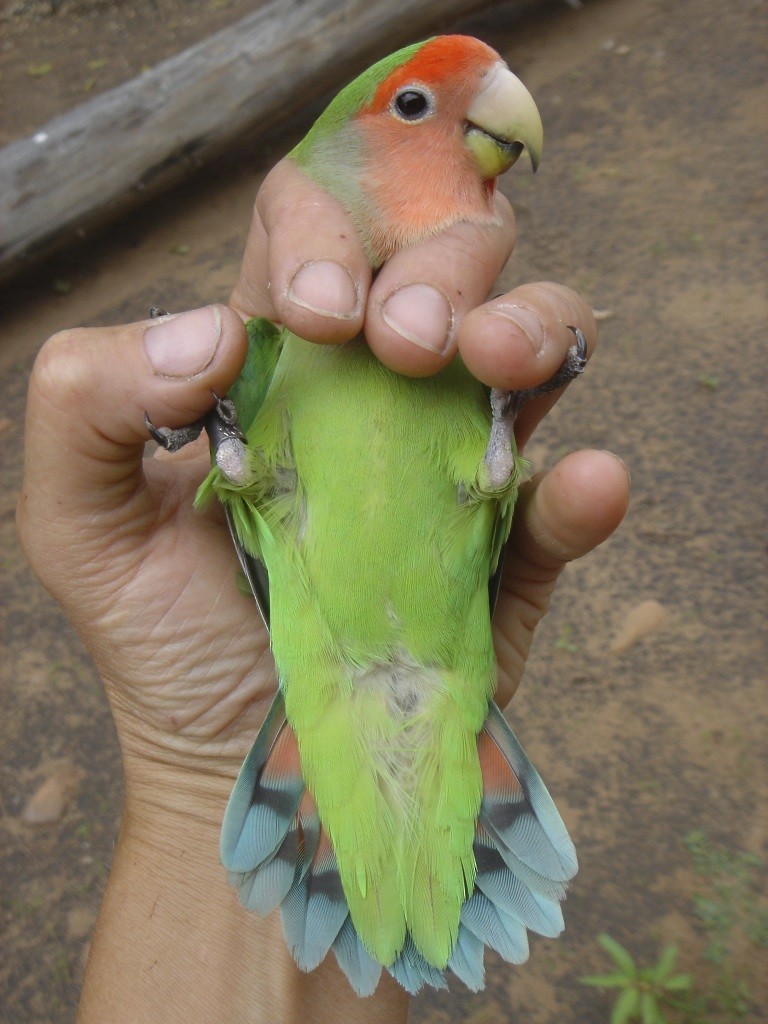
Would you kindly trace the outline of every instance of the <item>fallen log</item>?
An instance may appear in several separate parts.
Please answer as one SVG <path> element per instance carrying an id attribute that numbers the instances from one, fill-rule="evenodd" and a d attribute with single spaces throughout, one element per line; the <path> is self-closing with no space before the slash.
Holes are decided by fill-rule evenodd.
<path id="1" fill-rule="evenodd" d="M 160 192 L 220 154 L 227 147 L 275 128 L 278 122 L 345 81 L 377 57 L 429 33 L 435 27 L 489 5 L 488 0 L 267 0 L 256 12 L 119 87 L 98 96 L 48 123 L 31 137 L 0 149 L 0 280 L 7 278 L 39 257 L 83 237 L 90 230 Z M 504 7 L 527 7 L 531 0 L 511 0 Z"/>

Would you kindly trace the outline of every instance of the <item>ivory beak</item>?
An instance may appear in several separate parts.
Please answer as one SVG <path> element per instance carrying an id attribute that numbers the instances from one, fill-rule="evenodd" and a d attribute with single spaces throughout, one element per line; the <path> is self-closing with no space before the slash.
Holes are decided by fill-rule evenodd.
<path id="1" fill-rule="evenodd" d="M 543 126 L 534 100 L 523 83 L 500 61 L 489 73 L 466 113 L 465 142 L 473 155 L 483 176 L 488 179 L 493 179 L 514 165 L 524 148 L 528 152 L 534 173 L 540 161 L 543 144 Z"/>

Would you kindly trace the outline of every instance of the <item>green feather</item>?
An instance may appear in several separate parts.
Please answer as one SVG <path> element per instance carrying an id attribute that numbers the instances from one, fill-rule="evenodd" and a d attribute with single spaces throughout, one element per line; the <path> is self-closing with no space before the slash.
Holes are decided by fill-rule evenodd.
<path id="1" fill-rule="evenodd" d="M 310 130 L 289 155 L 302 169 L 311 164 L 314 172 L 317 165 L 316 148 L 325 142 L 338 139 L 338 133 L 344 129 L 355 113 L 372 101 L 379 86 L 393 71 L 412 58 L 429 40 L 410 45 L 382 59 L 361 74 L 335 97 L 315 122 Z M 336 162 L 336 171 L 340 169 Z"/>
<path id="2" fill-rule="evenodd" d="M 238 422 L 244 431 L 248 430 L 262 405 L 272 380 L 282 345 L 282 332 L 275 324 L 264 318 L 252 318 L 246 324 L 248 336 L 248 349 L 245 363 L 239 376 L 230 390 L 228 396 L 234 403 L 238 416 Z"/>
<path id="3" fill-rule="evenodd" d="M 496 680 L 486 592 L 493 559 L 491 541 L 500 518 L 508 523 L 518 480 L 498 494 L 481 493 L 481 468 L 491 422 L 486 392 L 457 359 L 437 376 L 421 379 L 403 378 L 384 367 L 361 341 L 343 347 L 315 346 L 285 332 L 281 353 L 269 389 L 247 435 L 258 481 L 248 489 L 233 489 L 214 473 L 215 488 L 231 510 L 246 549 L 263 557 L 269 571 L 272 614 L 271 633 L 288 719 L 298 738 L 304 778 L 332 840 L 353 923 L 366 949 L 380 962 L 391 965 L 409 933 L 428 963 L 444 968 L 456 942 L 460 910 L 474 880 L 473 840 L 482 791 L 476 743 Z"/>

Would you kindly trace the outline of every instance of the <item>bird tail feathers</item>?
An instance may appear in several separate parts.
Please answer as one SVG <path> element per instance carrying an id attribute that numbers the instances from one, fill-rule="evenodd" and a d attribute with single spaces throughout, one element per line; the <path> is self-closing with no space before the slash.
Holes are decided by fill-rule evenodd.
<path id="1" fill-rule="evenodd" d="M 522 963 L 528 956 L 527 930 L 553 938 L 564 929 L 560 901 L 564 898 L 566 886 L 577 870 L 576 852 L 549 793 L 494 703 L 477 740 L 484 791 L 473 843 L 476 870 L 473 889 L 464 901 L 448 965 L 435 966 L 421 953 L 409 932 L 396 960 L 384 966 L 405 989 L 414 994 L 424 986 L 445 987 L 444 966 L 474 991 L 484 988 L 484 948 L 487 944 L 510 963 Z M 301 970 L 314 970 L 331 949 L 355 991 L 361 996 L 371 994 L 377 986 L 382 967 L 365 948 L 351 919 L 332 844 L 321 824 L 316 805 L 301 776 L 298 742 L 286 719 L 283 695 L 279 691 L 241 771 L 229 801 L 222 828 L 221 857 L 243 905 L 263 915 L 280 906 L 286 942 Z"/>

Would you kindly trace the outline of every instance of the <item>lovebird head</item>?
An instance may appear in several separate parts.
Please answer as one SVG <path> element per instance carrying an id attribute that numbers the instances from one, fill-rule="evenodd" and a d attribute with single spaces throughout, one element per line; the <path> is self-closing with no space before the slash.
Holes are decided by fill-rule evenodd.
<path id="1" fill-rule="evenodd" d="M 513 165 L 525 149 L 535 170 L 540 159 L 543 141 L 542 121 L 530 93 L 494 50 L 474 37 L 439 36 L 403 49 L 375 64 L 338 94 L 290 156 L 308 176 L 336 198 L 350 214 L 361 234 L 371 266 L 378 267 L 393 253 L 461 221 L 488 223 L 496 220 L 493 197 L 497 177 Z"/>

